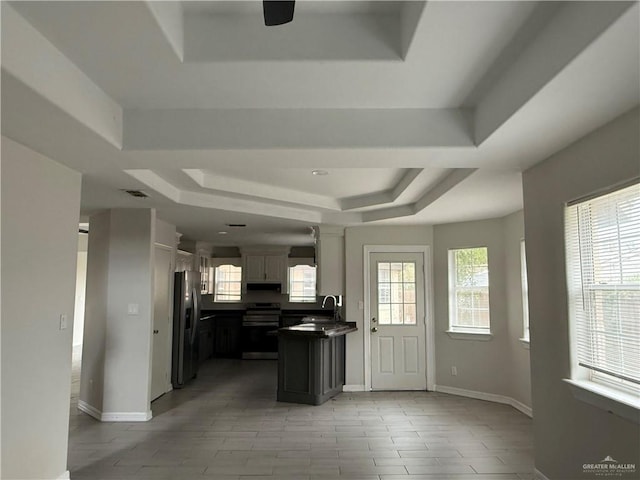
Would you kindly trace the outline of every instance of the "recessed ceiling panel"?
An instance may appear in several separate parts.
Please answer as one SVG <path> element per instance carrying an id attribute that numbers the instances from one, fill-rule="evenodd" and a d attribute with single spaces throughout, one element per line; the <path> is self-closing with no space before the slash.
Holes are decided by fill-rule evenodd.
<path id="1" fill-rule="evenodd" d="M 184 4 L 185 62 L 246 61 L 347 60 L 398 60 L 404 55 L 402 42 L 403 38 L 412 37 L 417 24 L 402 21 L 402 12 L 407 2 L 370 2 L 296 1 L 293 21 L 284 25 L 268 27 L 264 25 L 261 1 L 243 2 L 188 2 Z"/>
<path id="2" fill-rule="evenodd" d="M 326 171 L 328 175 L 313 175 L 313 169 L 301 168 L 272 168 L 266 165 L 262 168 L 241 168 L 230 166 L 216 169 L 215 172 L 206 172 L 212 175 L 220 175 L 280 187 L 288 188 L 296 191 L 336 198 L 340 198 L 361 195 L 393 188 L 403 175 L 405 169 L 395 168 L 320 168 L 316 169 Z"/>

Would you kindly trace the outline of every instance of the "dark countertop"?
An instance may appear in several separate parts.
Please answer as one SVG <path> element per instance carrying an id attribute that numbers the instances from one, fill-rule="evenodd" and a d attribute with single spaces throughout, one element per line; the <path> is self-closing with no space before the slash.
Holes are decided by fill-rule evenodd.
<path id="1" fill-rule="evenodd" d="M 321 322 L 323 323 L 305 323 L 278 329 L 278 335 L 289 335 L 304 336 L 318 338 L 326 338 L 343 335 L 357 330 L 356 322 L 349 322 L 327 323 Z"/>

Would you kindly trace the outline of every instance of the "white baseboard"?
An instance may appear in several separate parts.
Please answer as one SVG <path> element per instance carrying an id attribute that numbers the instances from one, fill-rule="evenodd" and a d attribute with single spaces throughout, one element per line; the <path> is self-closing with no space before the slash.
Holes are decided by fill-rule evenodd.
<path id="1" fill-rule="evenodd" d="M 441 393 L 443 393 L 455 395 L 498 403 L 510 405 L 530 417 L 532 417 L 532 409 L 524 404 L 512 398 L 501 395 L 475 391 L 448 386 L 436 385 L 434 390 Z"/>
<path id="2" fill-rule="evenodd" d="M 508 398 L 511 402 L 511 406 L 512 406 L 526 415 L 531 418 L 533 417 L 532 410 L 532 408 L 519 401 L 509 397 L 505 397 Z"/>
<path id="3" fill-rule="evenodd" d="M 101 418 L 102 412 L 82 400 L 78 400 L 78 404 L 77 406 L 79 410 L 83 412 L 100 421 L 101 421 Z"/>
<path id="4" fill-rule="evenodd" d="M 343 392 L 363 392 L 366 390 L 365 389 L 364 385 L 358 385 L 352 384 L 354 385 L 344 385 L 343 388 Z"/>
<path id="5" fill-rule="evenodd" d="M 146 412 L 103 412 L 102 414 L 101 421 L 106 422 L 144 422 L 150 420 L 152 417 L 152 413 L 150 410 Z"/>
<path id="6" fill-rule="evenodd" d="M 537 480 L 551 480 L 538 470 L 536 469 L 534 469 L 534 478 Z"/>
<path id="7" fill-rule="evenodd" d="M 92 406 L 81 400 L 78 400 L 78 409 L 85 413 L 102 422 L 142 422 L 150 420 L 152 417 L 151 409 L 145 412 L 102 412 Z"/>
<path id="8" fill-rule="evenodd" d="M 68 470 L 65 472 L 56 479 L 58 480 L 70 480 L 70 473 Z"/>

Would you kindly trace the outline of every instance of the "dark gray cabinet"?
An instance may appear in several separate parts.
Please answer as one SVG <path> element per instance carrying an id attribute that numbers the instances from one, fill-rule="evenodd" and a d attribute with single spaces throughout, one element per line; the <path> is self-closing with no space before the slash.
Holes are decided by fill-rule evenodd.
<path id="1" fill-rule="evenodd" d="M 236 358 L 241 358 L 241 333 L 242 315 L 221 315 L 216 317 L 215 322 L 215 326 L 213 348 L 213 354 L 215 357 Z"/>
<path id="2" fill-rule="evenodd" d="M 201 320 L 199 326 L 199 331 L 198 335 L 199 339 L 199 362 L 201 363 L 209 358 L 213 355 L 214 339 L 214 330 L 215 320 L 211 319 L 206 320 Z"/>
<path id="3" fill-rule="evenodd" d="M 279 334 L 278 383 L 277 400 L 281 401 L 317 405 L 321 404 L 342 391 L 345 379 L 345 336 L 341 335 L 326 338 L 298 335 L 287 335 Z"/>

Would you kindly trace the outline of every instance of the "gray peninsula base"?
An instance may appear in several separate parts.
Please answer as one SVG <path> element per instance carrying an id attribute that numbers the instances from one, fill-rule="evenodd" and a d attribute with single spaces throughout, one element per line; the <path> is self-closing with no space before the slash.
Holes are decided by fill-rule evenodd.
<path id="1" fill-rule="evenodd" d="M 306 334 L 284 328 L 279 330 L 278 381 L 277 400 L 285 402 L 319 405 L 325 402 L 342 391 L 345 379 L 345 333 L 356 330 L 355 326 L 337 334 L 323 335 Z"/>

